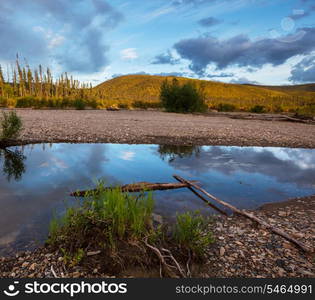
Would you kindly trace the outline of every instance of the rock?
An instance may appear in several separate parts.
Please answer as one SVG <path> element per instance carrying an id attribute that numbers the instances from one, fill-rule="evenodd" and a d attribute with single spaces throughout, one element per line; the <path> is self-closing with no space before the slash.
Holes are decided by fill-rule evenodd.
<path id="1" fill-rule="evenodd" d="M 306 270 L 300 270 L 300 273 L 307 276 L 315 277 L 315 273 L 310 272 Z"/>
<path id="2" fill-rule="evenodd" d="M 286 264 L 285 261 L 281 259 L 277 259 L 275 262 L 277 266 L 282 267 L 282 268 L 285 267 Z"/>
<path id="3" fill-rule="evenodd" d="M 153 213 L 152 215 L 153 221 L 159 224 L 163 224 L 163 217 L 161 215 Z"/>
<path id="4" fill-rule="evenodd" d="M 283 248 L 291 250 L 294 250 L 296 248 L 294 246 L 289 243 L 285 242 L 284 244 L 283 242 Z"/>
<path id="5" fill-rule="evenodd" d="M 225 253 L 225 248 L 223 247 L 221 247 L 219 253 L 220 251 L 220 256 L 223 256 Z"/>
<path id="6" fill-rule="evenodd" d="M 73 278 L 78 278 L 82 275 L 81 274 L 80 272 L 75 272 L 73 273 L 72 274 Z"/>
<path id="7" fill-rule="evenodd" d="M 32 263 L 29 268 L 29 270 L 34 271 L 35 271 L 37 264 L 36 263 Z"/>
<path id="8" fill-rule="evenodd" d="M 302 233 L 298 232 L 296 233 L 292 233 L 292 236 L 296 238 L 302 238 L 306 236 Z"/>
<path id="9" fill-rule="evenodd" d="M 101 253 L 101 250 L 96 250 L 98 251 L 91 251 L 87 252 L 87 256 L 92 256 L 97 255 Z"/>
<path id="10" fill-rule="evenodd" d="M 29 264 L 29 262 L 25 262 L 22 264 L 22 268 L 26 268 Z"/>
<path id="11" fill-rule="evenodd" d="M 278 272 L 279 277 L 283 277 L 283 276 L 285 272 L 286 271 L 282 268 L 280 268 L 279 267 Z"/>

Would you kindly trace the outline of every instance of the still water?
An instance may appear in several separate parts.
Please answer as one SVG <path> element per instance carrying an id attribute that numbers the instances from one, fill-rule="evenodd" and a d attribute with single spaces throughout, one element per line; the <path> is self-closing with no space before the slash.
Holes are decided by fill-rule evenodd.
<path id="1" fill-rule="evenodd" d="M 282 148 L 198 146 L 140 145 L 110 144 L 40 144 L 21 147 L 13 147 L 0 151 L 0 203 L 1 207 L 0 228 L 0 255 L 15 250 L 24 250 L 44 241 L 47 235 L 49 221 L 53 213 L 62 213 L 66 204 L 75 201 L 69 196 L 70 192 L 80 189 L 94 188 L 96 180 L 104 179 L 108 185 L 130 183 L 141 181 L 156 182 L 173 182 L 172 174 L 178 174 L 188 179 L 198 180 L 203 187 L 211 193 L 241 208 L 256 208 L 267 202 L 281 201 L 294 197 L 310 195 L 315 193 L 315 150 Z M 206 206 L 187 189 L 155 192 L 156 213 L 171 217 L 177 212 L 197 209 L 209 214 L 215 212 Z"/>

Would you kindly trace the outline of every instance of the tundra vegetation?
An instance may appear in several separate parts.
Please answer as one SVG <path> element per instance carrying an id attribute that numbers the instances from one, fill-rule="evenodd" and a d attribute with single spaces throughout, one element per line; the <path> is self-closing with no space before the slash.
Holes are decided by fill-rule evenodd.
<path id="1" fill-rule="evenodd" d="M 33 69 L 26 63 L 22 66 L 17 57 L 14 66 L 8 67 L 6 73 L 0 65 L 0 107 L 7 107 L 58 108 L 73 108 L 82 109 L 87 108 L 100 109 L 112 107 L 127 109 L 138 108 L 145 109 L 162 107 L 161 98 L 161 91 L 166 89 L 165 79 L 173 79 L 173 77 L 142 75 L 127 75 L 108 80 L 94 87 L 90 84 L 82 83 L 65 73 L 61 74 L 58 78 L 54 78 L 49 68 L 44 69 L 41 65 Z M 177 111 L 202 111 L 204 107 L 202 103 L 206 104 L 207 109 L 222 111 L 239 111 L 277 113 L 293 113 L 303 115 L 315 115 L 315 85 L 311 84 L 291 86 L 263 86 L 244 84 L 233 84 L 210 81 L 176 77 L 177 86 L 181 88 L 181 94 L 186 104 L 179 109 L 175 104 L 165 109 L 173 111 L 175 107 Z M 186 105 L 191 101 L 197 101 L 187 109 Z"/>
<path id="2" fill-rule="evenodd" d="M 122 192 L 119 188 L 105 189 L 103 184 L 99 183 L 98 188 L 92 192 L 88 192 L 82 204 L 68 208 L 63 216 L 53 218 L 50 227 L 50 233 L 47 243 L 54 250 L 58 249 L 62 254 L 65 262 L 73 266 L 77 264 L 84 266 L 92 271 L 95 267 L 101 266 L 103 272 L 109 272 L 116 275 L 127 269 L 140 266 L 144 269 L 158 269 L 161 263 L 163 275 L 170 276 L 185 276 L 192 271 L 191 264 L 200 263 L 206 258 L 207 249 L 213 241 L 212 233 L 209 229 L 210 220 L 198 214 L 186 213 L 177 216 L 174 224 L 170 225 L 165 222 L 157 221 L 153 216 L 154 200 L 151 192 L 146 192 L 134 194 Z"/>
<path id="3" fill-rule="evenodd" d="M 1 128 L 0 142 L 4 142 L 11 139 L 15 139 L 19 136 L 22 129 L 22 121 L 15 111 L 11 111 L 7 113 L 2 111 Z"/>
<path id="4" fill-rule="evenodd" d="M 194 83 L 189 81 L 184 83 L 180 85 L 178 80 L 175 77 L 170 84 L 167 79 L 162 83 L 160 93 L 160 99 L 162 104 L 166 111 L 173 112 L 185 113 L 200 112 L 204 112 L 208 109 L 205 103 L 205 97 L 202 88 L 198 89 Z"/>

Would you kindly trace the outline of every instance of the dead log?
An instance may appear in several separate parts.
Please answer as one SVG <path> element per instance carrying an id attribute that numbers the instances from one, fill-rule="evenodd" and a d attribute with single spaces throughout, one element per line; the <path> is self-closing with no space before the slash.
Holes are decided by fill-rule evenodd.
<path id="1" fill-rule="evenodd" d="M 294 122 L 303 123 L 310 124 L 314 122 L 311 120 L 306 120 L 298 118 L 291 117 L 287 116 L 283 116 L 285 121 L 289 121 Z"/>
<path id="2" fill-rule="evenodd" d="M 104 187 L 103 190 L 119 189 L 123 192 L 139 192 L 143 191 L 162 190 L 176 189 L 188 187 L 190 186 L 184 183 L 155 183 L 143 182 L 139 182 L 137 183 L 131 184 L 127 184 L 122 186 Z M 89 190 L 77 191 L 70 194 L 70 196 L 80 197 L 84 197 L 89 195 L 95 193 L 99 192 L 99 189 L 93 189 Z"/>
<path id="3" fill-rule="evenodd" d="M 192 182 L 186 180 L 179 176 L 175 175 L 172 176 L 177 180 L 190 186 L 200 191 L 210 198 L 222 205 L 230 209 L 234 212 L 247 218 L 258 223 L 263 226 L 267 229 L 276 234 L 284 238 L 292 243 L 304 251 L 308 253 L 314 253 L 314 249 L 311 248 L 307 246 L 301 242 L 292 237 L 283 231 L 267 223 L 263 220 L 248 212 L 240 210 L 232 205 L 222 200 L 221 200 L 210 194 L 196 184 Z"/>

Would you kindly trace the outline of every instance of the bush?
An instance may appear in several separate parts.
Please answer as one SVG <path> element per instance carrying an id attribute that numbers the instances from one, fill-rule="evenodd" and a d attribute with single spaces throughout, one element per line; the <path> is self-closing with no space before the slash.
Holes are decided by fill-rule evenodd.
<path id="1" fill-rule="evenodd" d="M 224 103 L 219 103 L 217 107 L 217 110 L 220 112 L 232 112 L 236 110 L 236 106 L 234 104 Z"/>
<path id="2" fill-rule="evenodd" d="M 13 139 L 17 138 L 19 135 L 22 129 L 22 123 L 21 119 L 17 115 L 15 111 L 12 111 L 8 113 L 3 112 L 2 115 L 3 117 L 1 121 L 1 126 L 2 130 L 1 137 L 2 140 Z"/>
<path id="3" fill-rule="evenodd" d="M 129 109 L 129 105 L 126 103 L 119 103 L 118 106 L 119 109 Z"/>
<path id="4" fill-rule="evenodd" d="M 192 82 L 187 82 L 183 85 L 179 85 L 178 79 L 174 78 L 171 84 L 166 80 L 162 83 L 160 90 L 160 99 L 163 106 L 167 111 L 172 112 L 188 113 L 191 112 L 202 112 L 206 111 L 207 107 L 205 103 L 205 98 L 202 90 L 197 88 Z"/>
<path id="5" fill-rule="evenodd" d="M 310 104 L 304 105 L 300 107 L 294 111 L 297 116 L 307 117 L 311 117 L 315 116 L 315 102 L 314 104 Z"/>
<path id="6" fill-rule="evenodd" d="M 8 102 L 6 98 L 4 97 L 0 97 L 0 107 L 7 107 L 8 106 Z"/>
<path id="7" fill-rule="evenodd" d="M 76 109 L 79 110 L 84 110 L 86 105 L 84 100 L 80 98 L 76 98 L 78 99 L 75 99 L 73 104 Z"/>
<path id="8" fill-rule="evenodd" d="M 18 108 L 26 108 L 31 107 L 35 104 L 36 100 L 35 98 L 31 96 L 26 96 L 28 97 L 22 97 L 17 99 L 16 106 Z"/>
<path id="9" fill-rule="evenodd" d="M 250 112 L 255 113 L 264 113 L 266 110 L 264 106 L 260 105 L 257 105 L 253 106 L 250 110 Z"/>
<path id="10" fill-rule="evenodd" d="M 143 109 L 154 108 L 161 108 L 162 106 L 163 105 L 159 102 L 149 102 L 139 101 L 135 101 L 132 103 L 132 107 L 137 108 Z"/>
<path id="11" fill-rule="evenodd" d="M 175 225 L 174 237 L 176 242 L 181 246 L 192 251 L 198 255 L 202 256 L 208 245 L 213 242 L 213 238 L 212 234 L 207 227 L 208 227 L 208 222 L 201 216 L 197 212 L 194 214 L 188 212 L 177 216 L 177 221 Z"/>
<path id="12" fill-rule="evenodd" d="M 272 106 L 272 112 L 275 113 L 280 113 L 284 111 L 281 105 L 277 104 L 276 104 Z"/>

